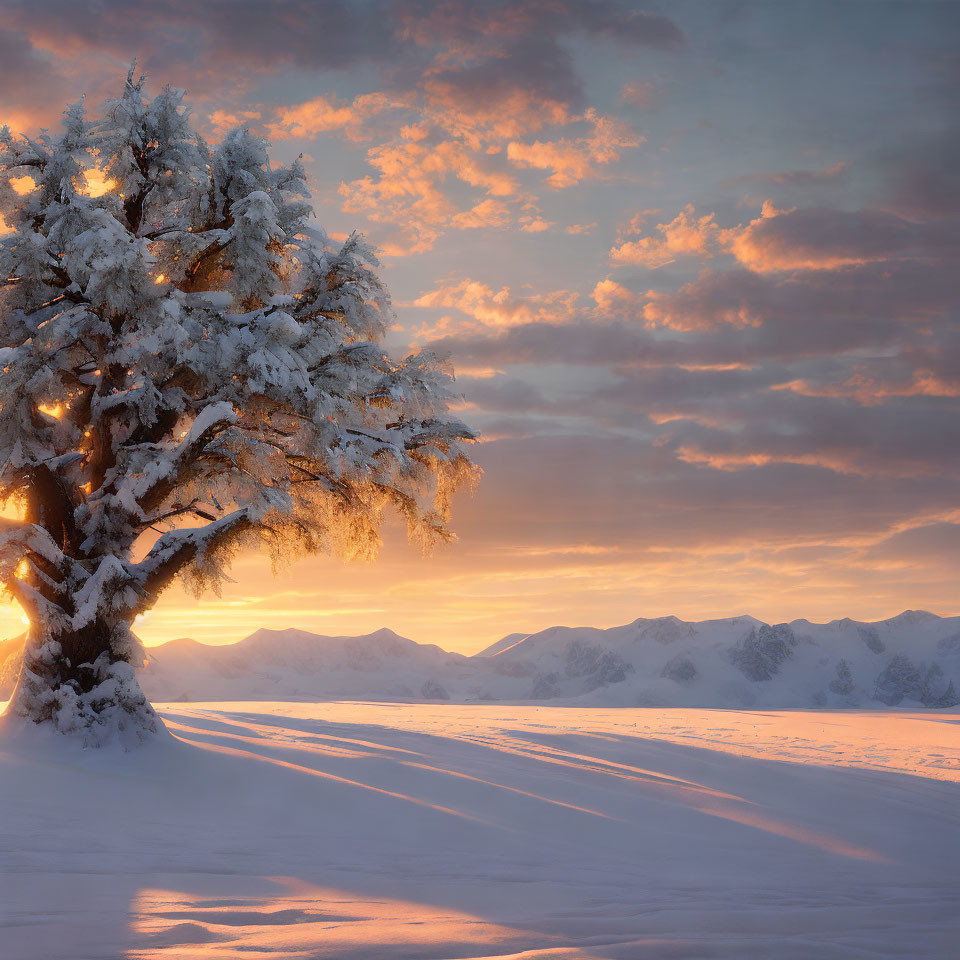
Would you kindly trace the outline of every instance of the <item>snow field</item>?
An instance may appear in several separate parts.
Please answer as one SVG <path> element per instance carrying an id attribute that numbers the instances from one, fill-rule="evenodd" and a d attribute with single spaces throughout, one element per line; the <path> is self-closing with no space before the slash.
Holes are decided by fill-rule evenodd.
<path id="1" fill-rule="evenodd" d="M 960 725 L 953 713 L 820 712 L 608 709 L 492 705 L 251 702 L 159 705 L 171 735 L 133 752 L 86 750 L 36 727 L 0 729 L 0 940 L 5 960 L 209 960 L 295 957 L 366 960 L 520 957 L 613 960 L 676 958 L 953 958 L 960 938 L 960 816 Z"/>

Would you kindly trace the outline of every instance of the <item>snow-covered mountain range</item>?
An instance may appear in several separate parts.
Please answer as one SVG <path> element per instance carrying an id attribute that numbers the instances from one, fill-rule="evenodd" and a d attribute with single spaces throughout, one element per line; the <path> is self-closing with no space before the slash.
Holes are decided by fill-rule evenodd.
<path id="1" fill-rule="evenodd" d="M 888 620 L 871 623 L 842 619 L 819 625 L 806 620 L 770 625 L 748 616 L 688 623 L 673 617 L 642 619 L 611 629 L 554 627 L 532 635 L 511 634 L 471 658 L 406 639 L 386 629 L 358 637 L 327 637 L 295 629 L 261 629 L 235 645 L 209 646 L 184 638 L 151 649 L 139 676 L 146 695 L 156 701 L 189 700 L 294 699 L 571 701 L 593 706 L 800 707 L 889 706 L 946 708 L 960 703 L 960 617 L 944 618 L 921 611 L 907 611 Z M 15 675 L 20 641 L 0 642 L 0 699 L 8 693 Z"/>

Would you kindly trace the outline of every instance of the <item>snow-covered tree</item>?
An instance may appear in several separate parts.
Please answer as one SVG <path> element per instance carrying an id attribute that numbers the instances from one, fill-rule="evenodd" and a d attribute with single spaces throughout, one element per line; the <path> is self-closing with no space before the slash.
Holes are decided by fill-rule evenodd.
<path id="1" fill-rule="evenodd" d="M 787 624 L 768 625 L 763 623 L 758 630 L 755 626 L 730 652 L 731 660 L 750 681 L 769 681 L 779 670 L 782 664 L 793 655 L 793 648 L 797 642 L 794 632 Z"/>
<path id="2" fill-rule="evenodd" d="M 913 661 L 906 655 L 896 654 L 887 664 L 876 680 L 874 698 L 890 706 L 896 706 L 905 698 L 919 701 L 922 697 L 923 677 Z"/>
<path id="3" fill-rule="evenodd" d="M 236 551 L 249 546 L 269 549 L 276 561 L 323 549 L 349 557 L 374 553 L 384 509 L 392 506 L 405 518 L 411 537 L 425 543 L 446 537 L 450 493 L 477 473 L 462 448 L 475 435 L 447 412 L 452 380 L 436 357 L 423 352 L 395 361 L 378 345 L 390 314 L 389 296 L 374 271 L 378 261 L 359 234 L 333 245 L 313 221 L 302 165 L 272 166 L 264 140 L 237 129 L 214 148 L 193 131 L 182 92 L 167 88 L 150 100 L 132 69 L 121 95 L 88 120 L 82 103 L 66 109 L 61 133 L 31 139 L 0 131 L 0 208 L 7 228 L 0 245 L 0 498 L 21 506 L 22 522 L 7 521 L 0 533 L 0 577 L 30 619 L 29 637 L 11 713 L 82 734 L 92 744 L 119 730 L 136 739 L 160 725 L 133 676 L 140 649 L 130 627 L 176 577 L 195 589 L 216 588 Z"/>
<path id="4" fill-rule="evenodd" d="M 957 696 L 953 680 L 947 678 L 939 663 L 931 663 L 924 674 L 923 681 L 919 697 L 920 701 L 927 707 L 949 708 L 959 704 L 960 700 Z"/>
<path id="5" fill-rule="evenodd" d="M 836 666 L 836 677 L 829 683 L 829 689 L 834 693 L 841 696 L 847 695 L 853 692 L 855 688 L 852 672 L 849 664 L 845 659 L 841 659 Z"/>

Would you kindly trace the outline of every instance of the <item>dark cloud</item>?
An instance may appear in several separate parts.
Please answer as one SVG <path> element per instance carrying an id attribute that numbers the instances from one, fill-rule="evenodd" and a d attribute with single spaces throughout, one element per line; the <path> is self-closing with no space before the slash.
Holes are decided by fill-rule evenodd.
<path id="1" fill-rule="evenodd" d="M 848 170 L 848 164 L 844 161 L 839 161 L 828 167 L 820 169 L 804 169 L 777 171 L 739 175 L 726 181 L 721 185 L 727 187 L 769 185 L 784 187 L 808 187 L 836 181 L 842 178 Z"/>
<path id="2" fill-rule="evenodd" d="M 475 453 L 486 475 L 473 500 L 464 503 L 457 527 L 464 541 L 479 549 L 501 542 L 505 529 L 510 531 L 510 541 L 548 545 L 569 542 L 603 543 L 629 552 L 651 549 L 700 550 L 747 542 L 786 546 L 804 542 L 837 543 L 852 538 L 881 539 L 905 517 L 955 508 L 955 486 L 943 475 L 908 478 L 892 476 L 864 477 L 801 464 L 772 463 L 745 471 L 722 471 L 676 459 L 671 449 L 650 443 L 644 438 L 582 431 L 556 435 L 532 434 L 484 442 Z"/>
<path id="3" fill-rule="evenodd" d="M 881 210 L 850 211 L 821 207 L 805 207 L 753 221 L 732 243 L 732 251 L 743 264 L 759 270 L 819 269 L 902 258 L 956 256 L 960 249 L 960 230 L 956 221 L 917 223 Z"/>
<path id="4" fill-rule="evenodd" d="M 369 61 L 395 51 L 399 47 L 388 19 L 374 4 L 333 0 L 283 0 L 277 3 L 264 3 L 259 0 L 211 0 L 201 5 L 185 0 L 168 0 L 164 4 L 145 5 L 124 0 L 45 0 L 40 11 L 35 3 L 13 0 L 5 5 L 9 16 L 16 16 L 24 28 L 58 44 L 65 58 L 91 51 L 103 52 L 127 60 L 137 55 L 148 70 L 158 69 L 167 80 L 169 70 L 188 68 L 192 74 L 212 73 L 227 66 L 242 67 L 247 76 L 285 63 L 320 70 Z M 232 80 L 240 80 L 244 74 L 234 74 Z"/>
<path id="5" fill-rule="evenodd" d="M 0 28 L 0 81 L 3 87 L 3 100 L 0 124 L 9 123 L 14 126 L 21 126 L 26 119 L 36 116 L 48 124 L 61 113 L 67 99 L 78 96 L 77 91 L 71 90 L 60 70 L 60 65 L 52 55 L 35 47 L 26 33 L 20 30 Z"/>
<path id="6" fill-rule="evenodd" d="M 319 72 L 372 64 L 386 77 L 408 84 L 416 82 L 437 53 L 443 60 L 429 74 L 437 98 L 477 104 L 526 84 L 530 96 L 575 104 L 581 101 L 581 82 L 570 57 L 559 41 L 570 34 L 604 36 L 630 46 L 673 48 L 682 44 L 682 33 L 669 19 L 606 0 L 588 0 L 567 4 L 535 0 L 520 3 L 410 2 L 403 0 L 285 0 L 211 0 L 200 5 L 189 0 L 168 0 L 164 4 L 145 5 L 125 0 L 45 0 L 41 7 L 25 0 L 12 0 L 4 5 L 7 18 L 70 61 L 102 53 L 124 64 L 135 56 L 156 81 L 190 85 L 206 97 L 216 88 L 242 87 L 251 77 L 288 66 Z"/>
<path id="7" fill-rule="evenodd" d="M 525 412 L 548 409 L 542 392 L 530 383 L 520 378 L 507 376 L 495 376 L 485 378 L 463 377 L 458 378 L 458 386 L 464 393 L 468 401 L 481 407 L 485 411 L 502 413 Z"/>
<path id="8" fill-rule="evenodd" d="M 497 367 L 512 364 L 551 364 L 564 363 L 593 366 L 615 364 L 619 359 L 640 358 L 651 337 L 636 325 L 620 323 L 595 324 L 584 320 L 573 324 L 533 323 L 514 326 L 501 333 L 489 331 L 479 334 L 447 336 L 431 342 L 428 347 L 440 354 L 454 357 L 457 364 L 465 366 Z"/>
<path id="9" fill-rule="evenodd" d="M 670 431 L 670 442 L 680 455 L 721 469 L 742 470 L 767 462 L 789 462 L 813 465 L 841 472 L 852 472 L 874 477 L 886 474 L 895 476 L 940 475 L 960 471 L 960 422 L 957 417 L 956 400 L 940 398 L 905 398 L 879 406 L 866 407 L 848 401 L 798 395 L 785 392 L 757 392 L 721 409 L 731 426 L 727 429 L 702 422 L 686 422 Z"/>
<path id="10" fill-rule="evenodd" d="M 940 478 L 960 470 L 960 338 L 953 261 L 947 255 L 955 241 L 953 221 L 914 223 L 884 212 L 854 213 L 816 208 L 762 219 L 759 241 L 783 256 L 852 257 L 854 251 L 869 262 L 787 271 L 757 272 L 740 267 L 707 271 L 674 291 L 620 292 L 600 297 L 595 313 L 565 324 L 524 324 L 502 331 L 447 338 L 433 345 L 467 363 L 502 369 L 525 364 L 562 364 L 598 370 L 591 383 L 578 378 L 548 401 L 517 403 L 524 413 L 566 419 L 572 431 L 589 422 L 598 433 L 643 439 L 662 455 L 706 473 L 719 485 L 723 475 L 739 475 L 751 489 L 774 469 L 803 472 L 822 491 L 824 474 L 856 476 L 863 485 L 881 478 Z M 617 310 L 617 323 L 604 316 L 607 309 Z M 490 411 L 505 409 L 498 396 Z"/>
<path id="11" fill-rule="evenodd" d="M 951 115 L 952 127 L 941 135 L 912 144 L 908 150 L 901 149 L 888 163 L 892 208 L 903 216 L 925 219 L 960 218 L 960 133 L 955 122 L 955 116 Z M 960 90 L 960 79 L 954 91 Z"/>
<path id="12" fill-rule="evenodd" d="M 477 62 L 469 62 L 431 70 L 422 83 L 431 101 L 472 114 L 494 112 L 519 94 L 526 103 L 534 104 L 541 110 L 549 104 L 553 110 L 578 109 L 584 105 L 582 82 L 569 52 L 558 45 L 553 37 L 542 35 L 515 40 L 498 47 L 495 55 Z"/>
<path id="13" fill-rule="evenodd" d="M 669 19 L 608 0 L 576 0 L 566 3 L 544 0 L 479 4 L 465 0 L 447 0 L 428 2 L 399 2 L 390 13 L 403 35 L 422 47 L 446 50 L 441 61 L 431 66 L 422 83 L 430 98 L 442 105 L 482 113 L 519 99 L 557 114 L 560 108 L 578 109 L 584 105 L 582 81 L 570 52 L 561 41 L 575 34 L 610 39 L 623 46 L 674 49 L 684 44 L 681 30 Z"/>
<path id="14" fill-rule="evenodd" d="M 524 417 L 490 426 L 493 436 L 581 431 L 586 423 L 599 434 L 642 437 L 674 457 L 720 472 L 741 472 L 752 477 L 771 464 L 786 464 L 866 477 L 942 476 L 960 471 L 960 425 L 957 396 L 934 396 L 918 392 L 883 396 L 880 401 L 865 403 L 856 391 L 848 396 L 817 395 L 783 387 L 795 371 L 772 363 L 744 369 L 700 370 L 666 366 L 626 371 L 597 378 L 597 383 L 559 391 L 548 403 L 539 391 L 526 391 L 508 377 L 498 390 L 493 379 L 486 388 L 467 387 L 467 396 L 484 413 L 516 413 Z M 822 364 L 806 365 L 810 374 L 825 373 Z M 551 422 L 528 420 L 534 414 Z M 870 389 L 884 385 L 880 377 Z"/>
<path id="15" fill-rule="evenodd" d="M 894 534 L 875 544 L 867 553 L 868 558 L 893 560 L 899 563 L 908 563 L 921 561 L 925 564 L 936 563 L 944 563 L 952 566 L 960 564 L 960 523 L 948 522 L 938 522 L 908 529 Z"/>
<path id="16" fill-rule="evenodd" d="M 562 36 L 577 33 L 607 37 L 625 45 L 669 49 L 681 46 L 685 41 L 684 34 L 676 24 L 665 16 L 636 9 L 632 4 L 603 0 L 502 0 L 498 2 L 477 3 L 470 0 L 402 0 L 389 6 L 395 19 L 404 24 L 406 35 L 425 45 L 444 43 L 476 49 L 487 47 L 493 42 L 517 40 L 522 37 Z"/>
<path id="17" fill-rule="evenodd" d="M 674 49 L 684 46 L 686 39 L 681 29 L 672 21 L 665 16 L 631 8 L 630 5 L 602 0 L 594 2 L 575 0 L 569 6 L 572 17 L 581 30 L 589 34 L 606 37 L 628 45 L 645 46 L 663 49 Z"/>
<path id="18" fill-rule="evenodd" d="M 637 313 L 654 323 L 688 331 L 709 331 L 723 327 L 744 328 L 740 339 L 753 357 L 752 345 L 760 355 L 823 354 L 871 346 L 882 347 L 898 340 L 915 339 L 918 331 L 904 322 L 936 320 L 956 307 L 956 290 L 951 263 L 910 260 L 849 265 L 833 270 L 762 274 L 742 269 L 704 270 L 697 279 L 672 291 L 652 291 L 639 301 Z"/>
<path id="19" fill-rule="evenodd" d="M 594 319 L 584 314 L 574 323 L 528 323 L 501 330 L 448 336 L 433 341 L 431 348 L 454 357 L 459 365 L 501 368 L 509 364 L 570 364 L 586 366 L 651 367 L 667 365 L 710 366 L 770 362 L 785 363 L 868 351 L 874 354 L 909 353 L 914 363 L 947 366 L 960 356 L 960 337 L 955 320 L 957 293 L 951 264 L 904 261 L 895 263 L 873 263 L 830 271 L 806 271 L 801 275 L 759 274 L 742 269 L 710 270 L 672 292 L 638 293 L 623 320 Z"/>

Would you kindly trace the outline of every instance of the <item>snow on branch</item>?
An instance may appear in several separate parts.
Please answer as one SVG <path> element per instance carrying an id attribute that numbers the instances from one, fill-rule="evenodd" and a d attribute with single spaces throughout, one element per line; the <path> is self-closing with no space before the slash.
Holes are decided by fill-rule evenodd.
<path id="1" fill-rule="evenodd" d="M 155 596 L 189 564 L 194 564 L 210 581 L 215 581 L 223 574 L 217 566 L 218 552 L 241 534 L 253 526 L 257 518 L 255 512 L 249 507 L 243 507 L 201 527 L 183 528 L 165 532 L 157 540 L 146 557 L 135 566 L 137 581 L 142 584 L 147 597 Z"/>
<path id="2" fill-rule="evenodd" d="M 19 563 L 30 554 L 34 554 L 57 566 L 65 559 L 62 552 L 47 530 L 35 523 L 22 523 L 0 531 L 0 580 L 7 582 L 12 578 Z"/>

